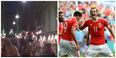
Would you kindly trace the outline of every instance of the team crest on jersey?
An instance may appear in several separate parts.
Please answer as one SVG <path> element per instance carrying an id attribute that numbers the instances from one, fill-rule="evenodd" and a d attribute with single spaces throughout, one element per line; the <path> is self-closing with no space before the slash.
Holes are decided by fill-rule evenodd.
<path id="1" fill-rule="evenodd" d="M 92 26 L 92 24 L 89 25 Z"/>
<path id="2" fill-rule="evenodd" d="M 98 23 L 98 27 L 102 27 L 102 24 L 100 23 Z"/>

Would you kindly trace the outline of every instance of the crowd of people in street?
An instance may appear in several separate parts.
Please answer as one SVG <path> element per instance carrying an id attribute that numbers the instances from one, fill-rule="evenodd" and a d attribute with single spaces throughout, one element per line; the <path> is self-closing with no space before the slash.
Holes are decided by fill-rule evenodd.
<path id="1" fill-rule="evenodd" d="M 33 57 L 56 57 L 57 55 L 57 46 L 56 37 L 58 37 L 54 35 L 56 34 L 50 34 L 52 35 L 47 34 L 49 35 L 46 35 L 42 34 L 44 35 L 39 34 L 39 35 L 34 32 L 29 32 L 29 31 L 27 32 L 23 31 L 17 35 L 14 34 L 4 35 L 1 36 L 1 56 L 4 57 L 20 57 L 18 56 L 23 57 L 30 57 L 28 56 Z"/>

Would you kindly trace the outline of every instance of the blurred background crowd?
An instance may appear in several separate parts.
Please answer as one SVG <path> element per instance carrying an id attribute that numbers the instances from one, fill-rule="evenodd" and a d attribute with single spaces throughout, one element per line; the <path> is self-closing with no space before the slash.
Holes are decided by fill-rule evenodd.
<path id="1" fill-rule="evenodd" d="M 90 17 L 90 11 L 91 7 L 96 7 L 98 9 L 99 13 L 99 17 L 102 17 L 106 19 L 110 25 L 113 31 L 115 31 L 115 1 L 59 1 L 59 11 L 63 11 L 64 15 L 65 15 L 65 19 L 67 19 L 73 16 L 73 13 L 76 11 L 80 11 L 82 14 L 82 20 L 84 20 L 84 21 L 89 19 Z M 77 39 L 77 40 L 79 43 L 80 44 L 81 56 L 84 56 L 84 53 L 88 46 L 85 45 L 85 39 L 83 38 L 86 38 L 86 35 L 88 31 L 86 28 L 84 31 L 78 30 L 79 31 L 75 31 L 77 32 L 75 33 L 79 35 L 76 35 Z M 112 40 L 113 39 L 108 30 L 106 28 L 105 30 L 105 34 L 108 46 L 109 46 L 113 53 L 115 52 L 114 47 L 114 43 L 109 40 Z"/>

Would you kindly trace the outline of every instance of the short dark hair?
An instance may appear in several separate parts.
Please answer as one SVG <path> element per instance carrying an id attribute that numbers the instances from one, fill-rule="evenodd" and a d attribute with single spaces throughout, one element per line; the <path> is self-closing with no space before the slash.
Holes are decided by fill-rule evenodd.
<path id="1" fill-rule="evenodd" d="M 59 14 L 62 14 L 64 12 L 60 11 L 59 10 Z"/>
<path id="2" fill-rule="evenodd" d="M 73 16 L 77 16 L 82 17 L 82 16 L 81 12 L 77 11 L 75 11 L 73 15 Z"/>

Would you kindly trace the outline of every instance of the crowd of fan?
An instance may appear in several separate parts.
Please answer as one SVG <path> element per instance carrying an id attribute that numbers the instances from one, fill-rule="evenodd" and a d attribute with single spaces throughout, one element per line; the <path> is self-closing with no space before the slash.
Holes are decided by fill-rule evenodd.
<path id="1" fill-rule="evenodd" d="M 57 55 L 57 44 L 56 39 L 51 38 L 53 39 L 44 38 L 44 40 L 41 35 L 38 35 L 32 32 L 29 32 L 27 33 L 23 31 L 20 35 L 12 35 L 14 34 L 6 35 L 2 35 L 1 42 L 1 56 L 4 57 L 10 57 L 8 56 L 13 57 L 19 57 L 17 56 L 24 57 L 30 57 L 28 56 L 33 57 L 56 57 Z"/>

